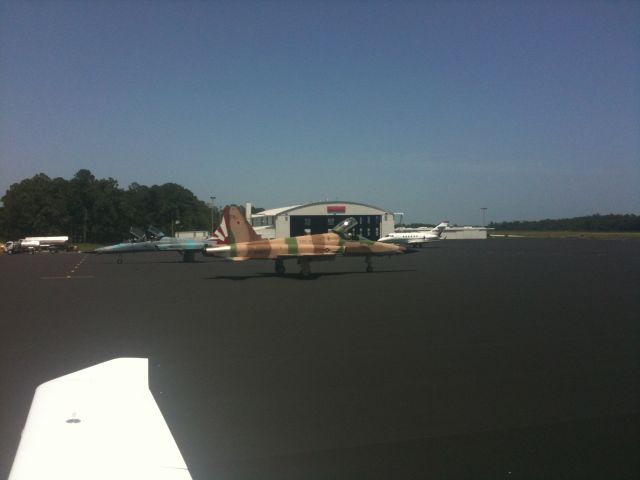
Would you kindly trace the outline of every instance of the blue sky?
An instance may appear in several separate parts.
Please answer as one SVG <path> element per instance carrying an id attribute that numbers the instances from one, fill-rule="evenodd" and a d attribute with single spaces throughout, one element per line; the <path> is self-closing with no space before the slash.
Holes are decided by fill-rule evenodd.
<path id="1" fill-rule="evenodd" d="M 114 177 L 123 188 L 134 182 L 149 185 L 176 181 L 205 201 L 214 194 L 217 204 L 250 202 L 266 208 L 329 199 L 358 201 L 405 213 L 406 221 L 481 223 L 481 207 L 487 207 L 487 220 L 558 218 L 599 213 L 640 213 L 640 3 L 631 1 L 414 1 L 394 2 L 304 1 L 20 1 L 0 1 L 0 195 L 12 184 L 40 172 L 69 179 L 79 169 L 88 168 L 99 178 Z"/>

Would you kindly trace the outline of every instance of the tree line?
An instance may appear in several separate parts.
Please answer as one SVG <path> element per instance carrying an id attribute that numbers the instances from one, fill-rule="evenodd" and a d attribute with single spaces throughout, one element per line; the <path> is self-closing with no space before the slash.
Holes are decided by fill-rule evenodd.
<path id="1" fill-rule="evenodd" d="M 131 226 L 156 226 L 168 234 L 181 230 L 211 230 L 212 222 L 218 225 L 220 212 L 199 199 L 189 190 L 175 183 L 149 186 L 133 183 L 126 189 L 120 188 L 114 178 L 98 179 L 88 170 L 82 168 L 69 180 L 58 177 L 53 179 L 42 173 L 12 185 L 1 199 L 3 204 L 0 208 L 0 239 L 13 240 L 29 236 L 68 235 L 74 243 L 87 242 L 103 243 L 120 241 L 126 236 Z M 640 216 L 633 214 L 595 215 L 562 219 L 548 219 L 536 221 L 491 222 L 489 226 L 497 230 L 563 231 L 640 232 Z M 263 209 L 254 208 L 254 213 Z"/>
<path id="2" fill-rule="evenodd" d="M 213 209 L 187 189 L 175 183 L 149 186 L 133 183 L 126 189 L 120 188 L 114 178 L 98 179 L 88 170 L 82 168 L 71 179 L 51 178 L 42 173 L 12 185 L 2 198 L 3 205 L 0 209 L 0 236 L 6 240 L 23 238 L 29 236 L 68 235 L 74 243 L 91 242 L 98 243 L 117 242 L 125 238 L 131 226 L 145 226 L 153 225 L 170 235 L 175 230 L 211 230 Z M 216 209 L 214 220 L 218 220 L 219 213 Z"/>
<path id="3" fill-rule="evenodd" d="M 560 219 L 547 219 L 536 221 L 520 221 L 502 222 L 496 223 L 492 222 L 488 225 L 498 231 L 502 230 L 507 231 L 573 231 L 596 232 L 636 232 L 640 231 L 640 216 L 633 214 L 610 214 L 604 215 L 597 214 L 588 216 Z"/>

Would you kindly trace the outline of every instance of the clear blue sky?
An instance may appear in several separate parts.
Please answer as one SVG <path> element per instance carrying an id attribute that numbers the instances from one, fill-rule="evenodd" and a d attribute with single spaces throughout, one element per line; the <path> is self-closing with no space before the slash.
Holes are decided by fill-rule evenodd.
<path id="1" fill-rule="evenodd" d="M 25 1 L 1 0 L 0 5 L 0 196 L 14 183 L 40 172 L 69 179 L 79 169 L 88 168 L 99 178 L 114 177 L 123 188 L 134 182 L 149 185 L 176 181 L 204 200 L 215 194 L 217 204 L 251 202 L 266 208 L 327 199 L 353 200 L 407 213 L 407 221 L 481 223 L 480 207 L 488 207 L 487 220 L 558 218 L 598 213 L 640 213 L 640 2 L 634 1 L 315 1 Z"/>

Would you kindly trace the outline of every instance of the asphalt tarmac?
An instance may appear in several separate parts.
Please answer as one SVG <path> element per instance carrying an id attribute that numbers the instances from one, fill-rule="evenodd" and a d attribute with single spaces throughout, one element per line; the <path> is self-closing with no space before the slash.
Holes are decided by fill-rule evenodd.
<path id="1" fill-rule="evenodd" d="M 287 263 L 288 275 L 277 277 L 270 261 L 227 262 L 198 256 L 195 264 L 184 264 L 175 252 L 128 255 L 120 266 L 112 255 L 56 254 L 0 256 L 0 272 L 3 286 L 0 303 L 0 477 L 7 477 L 36 386 L 45 381 L 116 357 L 149 357 L 151 388 L 194 479 L 300 478 L 337 479 L 381 478 L 640 479 L 640 241 L 495 239 L 484 241 L 447 241 L 409 256 L 375 259 L 375 272 L 367 274 L 361 257 L 312 264 L 312 279 L 300 279 L 295 262 Z"/>

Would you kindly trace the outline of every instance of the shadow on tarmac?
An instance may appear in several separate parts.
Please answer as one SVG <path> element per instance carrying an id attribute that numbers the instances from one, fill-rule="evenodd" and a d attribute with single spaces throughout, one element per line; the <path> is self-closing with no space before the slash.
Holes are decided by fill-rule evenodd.
<path id="1" fill-rule="evenodd" d="M 113 265 L 136 264 L 181 264 L 189 265 L 196 264 L 201 264 L 214 263 L 206 260 L 196 260 L 189 262 L 185 262 L 181 259 L 167 260 L 146 260 L 144 259 L 140 261 L 134 260 L 127 261 L 123 260 L 120 264 L 115 260 L 112 262 L 105 262 L 100 264 L 105 265 Z"/>
<path id="2" fill-rule="evenodd" d="M 396 273 L 413 272 L 418 271 L 413 269 L 405 269 L 403 270 L 377 270 L 373 272 L 350 271 L 336 272 L 312 273 L 306 277 L 299 273 L 286 274 L 268 273 L 258 273 L 250 275 L 221 275 L 210 277 L 206 277 L 207 280 L 221 280 L 242 281 L 256 279 L 277 278 L 308 281 L 309 280 L 316 280 L 322 277 L 328 276 L 326 277 L 349 275 L 370 275 L 392 273 Z"/>

